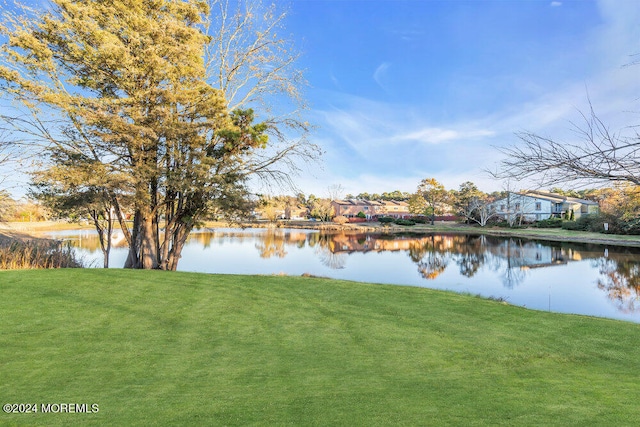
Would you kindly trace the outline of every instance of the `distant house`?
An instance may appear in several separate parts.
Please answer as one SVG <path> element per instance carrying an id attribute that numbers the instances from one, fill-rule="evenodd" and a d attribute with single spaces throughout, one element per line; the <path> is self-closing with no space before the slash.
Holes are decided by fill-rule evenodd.
<path id="1" fill-rule="evenodd" d="M 331 204 L 334 210 L 335 216 L 343 216 L 349 218 L 355 217 L 362 211 L 368 220 L 379 215 L 380 203 L 373 201 L 353 199 L 349 199 L 347 200 L 333 200 Z"/>
<path id="2" fill-rule="evenodd" d="M 346 200 L 335 200 L 331 202 L 332 206 L 334 210 L 335 216 L 344 216 L 348 218 L 356 217 L 361 211 L 367 219 L 374 219 L 383 216 L 392 216 L 398 218 L 405 218 L 413 215 L 409 211 L 408 203 L 401 201 L 374 201 L 354 199 Z"/>
<path id="3" fill-rule="evenodd" d="M 539 191 L 524 191 L 519 193 L 509 192 L 506 198 L 497 200 L 491 204 L 497 216 L 505 219 L 509 216 L 518 215 L 522 215 L 525 220 L 530 221 L 535 221 L 547 219 L 555 217 L 561 218 L 573 212 L 574 219 L 578 219 L 581 215 L 587 215 L 600 212 L 598 203 L 593 201 L 570 197 L 554 193 Z"/>
<path id="4" fill-rule="evenodd" d="M 380 215 L 391 217 L 402 218 L 413 216 L 413 214 L 409 212 L 409 206 L 407 202 L 401 201 L 383 201 L 379 202 L 382 204 L 380 211 L 381 211 Z"/>
<path id="5" fill-rule="evenodd" d="M 305 219 L 309 217 L 309 209 L 305 206 L 300 204 L 292 206 L 288 205 L 285 208 L 284 213 L 285 219 L 294 220 L 300 220 Z"/>

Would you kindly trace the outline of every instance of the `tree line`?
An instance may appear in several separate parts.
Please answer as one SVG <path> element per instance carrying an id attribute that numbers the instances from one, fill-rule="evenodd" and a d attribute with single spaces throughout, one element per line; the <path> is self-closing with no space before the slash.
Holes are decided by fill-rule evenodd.
<path id="1" fill-rule="evenodd" d="M 355 196 L 348 194 L 343 199 L 366 201 L 382 201 L 387 200 L 404 201 L 408 203 L 410 213 L 425 216 L 433 223 L 437 216 L 454 215 L 469 223 L 485 226 L 489 223 L 499 221 L 494 202 L 507 198 L 512 190 L 506 189 L 489 193 L 481 191 L 474 182 L 468 181 L 463 183 L 456 189 L 448 189 L 434 178 L 427 178 L 420 182 L 414 193 L 404 192 L 399 190 L 379 193 L 361 193 Z M 547 190 L 551 193 L 597 202 L 600 207 L 600 214 L 592 217 L 590 221 L 595 223 L 606 222 L 612 224 L 612 231 L 624 233 L 637 218 L 640 213 L 640 191 L 636 186 L 628 184 L 618 184 L 611 187 L 579 189 L 565 189 L 558 187 L 552 187 Z M 309 216 L 324 221 L 330 221 L 335 217 L 331 201 L 343 198 L 341 192 L 327 191 L 326 197 L 320 199 L 313 194 L 306 196 L 302 193 L 292 196 L 285 195 L 275 196 L 261 195 L 253 208 L 265 219 L 276 221 L 283 218 L 285 211 L 305 208 Z M 508 226 L 522 225 L 521 222 L 512 221 Z M 518 219 L 517 211 L 511 219 Z M 565 220 L 574 220 L 568 216 Z M 594 228 L 601 229 L 601 224 Z M 377 197 L 383 194 L 387 197 Z"/>

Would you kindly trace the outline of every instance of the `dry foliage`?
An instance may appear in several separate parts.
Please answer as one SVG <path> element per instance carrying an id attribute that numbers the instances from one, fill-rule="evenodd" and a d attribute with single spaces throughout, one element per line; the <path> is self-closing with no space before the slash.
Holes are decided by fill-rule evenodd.
<path id="1" fill-rule="evenodd" d="M 339 224 L 339 225 L 343 225 L 349 222 L 349 220 L 347 217 L 343 216 L 336 216 L 333 220 L 333 222 Z"/>
<path id="2" fill-rule="evenodd" d="M 70 245 L 59 241 L 40 239 L 27 240 L 15 239 L 0 236 L 0 269 L 34 269 L 57 268 L 79 268 L 83 267 L 82 262 L 76 258 L 75 253 Z"/>

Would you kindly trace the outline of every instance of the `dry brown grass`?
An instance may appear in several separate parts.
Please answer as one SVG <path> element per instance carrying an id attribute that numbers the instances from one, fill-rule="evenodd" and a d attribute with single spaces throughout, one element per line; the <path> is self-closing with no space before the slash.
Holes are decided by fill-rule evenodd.
<path id="1" fill-rule="evenodd" d="M 78 260 L 72 248 L 66 243 L 54 240 L 31 238 L 25 235 L 12 233 L 13 234 L 0 234 L 0 269 L 34 269 L 57 268 L 78 268 L 83 267 L 81 260 Z"/>

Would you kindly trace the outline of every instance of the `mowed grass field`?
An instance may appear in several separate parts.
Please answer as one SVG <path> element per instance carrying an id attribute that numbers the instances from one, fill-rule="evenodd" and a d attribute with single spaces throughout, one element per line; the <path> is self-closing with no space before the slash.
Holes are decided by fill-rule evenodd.
<path id="1" fill-rule="evenodd" d="M 70 270 L 0 271 L 0 404 L 9 404 L 75 404 L 98 405 L 98 413 L 0 413 L 0 425 L 115 425 L 119 426 L 184 425 L 333 425 L 356 426 L 391 425 L 562 425 L 637 425 L 640 419 L 640 325 L 618 321 L 532 311 L 474 297 L 420 288 L 377 285 L 298 277 L 212 275 L 150 271 L 75 269 Z"/>

